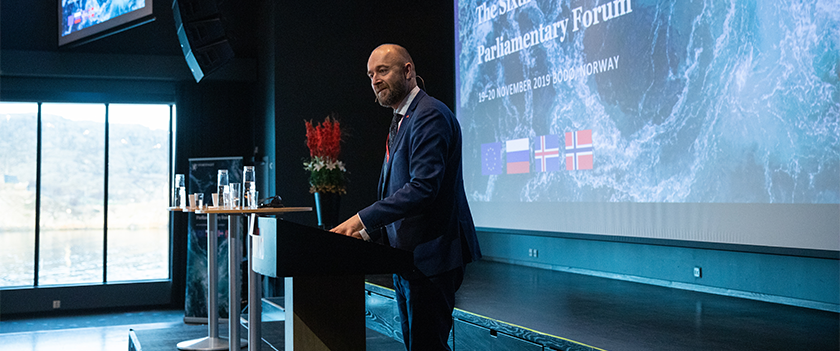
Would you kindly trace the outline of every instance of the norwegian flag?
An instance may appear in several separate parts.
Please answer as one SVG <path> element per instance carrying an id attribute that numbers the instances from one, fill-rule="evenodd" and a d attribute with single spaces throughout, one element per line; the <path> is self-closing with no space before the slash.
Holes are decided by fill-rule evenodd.
<path id="1" fill-rule="evenodd" d="M 593 153 L 592 130 L 580 130 L 582 131 L 568 132 L 565 133 L 565 150 L 566 170 L 580 170 L 593 169 Z"/>

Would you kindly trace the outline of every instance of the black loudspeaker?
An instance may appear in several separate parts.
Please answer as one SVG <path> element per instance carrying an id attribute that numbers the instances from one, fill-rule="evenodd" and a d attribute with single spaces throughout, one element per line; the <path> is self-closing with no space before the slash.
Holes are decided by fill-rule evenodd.
<path id="1" fill-rule="evenodd" d="M 187 63 L 197 83 L 207 75 L 220 68 L 236 56 L 230 40 L 230 34 L 225 19 L 220 12 L 215 0 L 173 0 L 173 15 L 180 44 Z"/>

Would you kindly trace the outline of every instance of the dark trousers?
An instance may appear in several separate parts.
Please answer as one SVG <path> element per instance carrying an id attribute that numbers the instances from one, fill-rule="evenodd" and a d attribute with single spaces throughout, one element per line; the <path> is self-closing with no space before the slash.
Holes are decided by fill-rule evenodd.
<path id="1" fill-rule="evenodd" d="M 453 324 L 452 313 L 454 308 L 455 294 L 463 281 L 464 273 L 464 268 L 459 268 L 431 277 L 413 277 L 407 278 L 397 274 L 393 277 L 404 342 L 408 351 L 445 350 L 450 350 L 447 341 Z"/>

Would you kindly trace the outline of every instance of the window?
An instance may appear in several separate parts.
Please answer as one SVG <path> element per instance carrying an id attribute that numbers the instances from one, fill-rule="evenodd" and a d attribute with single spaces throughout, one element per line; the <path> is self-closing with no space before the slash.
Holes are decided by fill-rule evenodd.
<path id="1" fill-rule="evenodd" d="M 169 277 L 169 214 L 164 210 L 169 204 L 169 138 L 170 114 L 168 105 L 113 105 L 109 106 L 108 221 L 107 281 L 164 279 Z"/>
<path id="2" fill-rule="evenodd" d="M 73 104 L 41 103 L 39 116 L 38 103 L 0 103 L 0 162 L 4 176 L 0 194 L 0 210 L 10 214 L 0 219 L 0 287 L 94 284 L 113 281 L 169 279 L 169 215 L 164 209 L 169 203 L 171 105 Z M 41 134 L 37 133 L 39 121 Z"/>
<path id="3" fill-rule="evenodd" d="M 36 211 L 37 138 L 37 125 L 38 105 L 34 103 L 5 103 L 0 103 L 0 158 L 0 172 L 2 172 L 2 182 L 0 186 L 0 227 L 0 287 L 13 286 L 30 286 L 34 284 L 34 266 Z"/>
<path id="4" fill-rule="evenodd" d="M 39 278 L 39 285 L 90 283 L 103 282 L 103 266 L 104 190 L 104 165 L 105 104 L 51 104 L 43 103 L 41 111 L 41 154 Z"/>

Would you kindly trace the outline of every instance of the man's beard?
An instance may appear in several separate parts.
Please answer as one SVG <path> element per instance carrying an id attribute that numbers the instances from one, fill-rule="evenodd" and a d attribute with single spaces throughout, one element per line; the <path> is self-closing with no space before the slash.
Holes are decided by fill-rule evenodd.
<path id="1" fill-rule="evenodd" d="M 389 84 L 388 94 L 380 98 L 378 94 L 376 95 L 377 101 L 381 106 L 386 107 L 390 107 L 400 102 L 407 94 L 407 86 L 402 82 L 397 82 L 397 84 Z"/>

